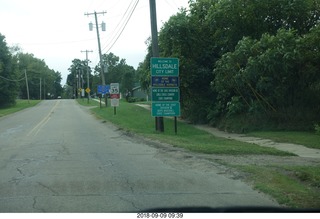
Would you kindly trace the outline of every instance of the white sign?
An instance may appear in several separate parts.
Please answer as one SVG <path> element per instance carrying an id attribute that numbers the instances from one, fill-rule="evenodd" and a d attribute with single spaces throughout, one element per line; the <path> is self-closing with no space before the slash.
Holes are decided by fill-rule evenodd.
<path id="1" fill-rule="evenodd" d="M 119 99 L 111 99 L 111 106 L 116 107 L 120 106 L 119 105 Z"/>
<path id="2" fill-rule="evenodd" d="M 120 96 L 119 91 L 119 83 L 111 83 L 110 86 L 110 94 L 111 102 L 111 106 L 116 107 L 120 106 L 119 105 L 119 100 Z"/>
<path id="3" fill-rule="evenodd" d="M 119 94 L 119 83 L 111 83 L 110 86 L 110 92 L 109 90 L 110 94 Z"/>

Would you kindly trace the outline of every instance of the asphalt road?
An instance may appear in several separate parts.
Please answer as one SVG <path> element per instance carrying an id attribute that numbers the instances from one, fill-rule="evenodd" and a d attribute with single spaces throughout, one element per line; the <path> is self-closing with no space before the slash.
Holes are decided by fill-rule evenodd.
<path id="1" fill-rule="evenodd" d="M 172 207 L 190 207 L 199 206 L 216 208 L 221 207 L 244 206 L 278 206 L 275 202 L 265 195 L 254 190 L 240 180 L 231 178 L 223 173 L 217 166 L 208 162 L 194 159 L 186 152 L 175 149 L 168 146 L 161 147 L 127 135 L 112 125 L 97 119 L 73 100 L 47 100 L 32 108 L 4 117 L 0 119 L 0 212 L 140 212 L 148 209 Z"/>

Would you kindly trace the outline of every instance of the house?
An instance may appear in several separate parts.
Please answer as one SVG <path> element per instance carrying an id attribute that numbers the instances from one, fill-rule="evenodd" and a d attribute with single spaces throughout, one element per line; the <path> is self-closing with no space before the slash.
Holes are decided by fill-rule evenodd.
<path id="1" fill-rule="evenodd" d="M 131 95 L 132 97 L 140 99 L 145 99 L 143 100 L 147 101 L 151 100 L 151 96 L 150 92 L 148 93 L 142 89 L 140 85 L 137 86 L 132 89 L 132 95 Z"/>

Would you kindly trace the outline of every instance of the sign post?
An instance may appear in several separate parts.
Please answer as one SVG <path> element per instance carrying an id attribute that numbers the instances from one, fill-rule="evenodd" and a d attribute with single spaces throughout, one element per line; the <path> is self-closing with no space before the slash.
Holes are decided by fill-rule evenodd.
<path id="1" fill-rule="evenodd" d="M 90 94 L 90 90 L 91 91 L 89 87 L 87 87 L 85 91 L 86 91 L 88 99 L 87 97 L 87 103 L 89 103 Z"/>
<path id="2" fill-rule="evenodd" d="M 110 86 L 110 90 L 111 106 L 115 107 L 114 108 L 114 115 L 116 115 L 116 107 L 120 106 L 119 105 L 120 94 L 119 89 L 119 83 L 111 83 Z"/>
<path id="3" fill-rule="evenodd" d="M 179 58 L 164 58 L 152 57 L 150 62 L 151 74 L 151 83 L 152 87 L 151 91 L 152 95 L 152 116 L 157 117 L 171 116 L 175 117 L 175 133 L 177 133 L 177 122 L 176 117 L 180 115 L 180 101 L 179 78 Z"/>

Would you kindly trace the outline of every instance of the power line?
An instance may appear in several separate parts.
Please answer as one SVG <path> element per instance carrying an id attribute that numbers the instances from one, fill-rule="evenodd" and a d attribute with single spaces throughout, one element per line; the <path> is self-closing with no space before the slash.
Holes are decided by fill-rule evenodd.
<path id="1" fill-rule="evenodd" d="M 115 38 L 114 42 L 110 45 L 106 52 L 106 53 L 110 51 L 111 49 L 115 44 L 123 32 L 128 23 L 131 18 L 134 11 L 135 11 L 137 4 L 138 6 L 139 0 L 136 0 L 136 1 L 133 6 L 129 15 L 118 35 L 111 40 L 113 40 Z M 108 47 L 106 46 L 103 50 L 104 50 Z"/>
<path id="2" fill-rule="evenodd" d="M 0 78 L 1 78 L 8 81 L 16 82 L 21 81 L 25 79 L 25 77 L 22 78 L 17 80 L 9 79 L 2 76 L 0 76 Z"/>
<path id="3" fill-rule="evenodd" d="M 119 22 L 112 32 L 114 33 L 112 38 L 110 40 L 110 44 L 115 39 L 121 29 L 120 25 L 122 25 L 122 21 L 124 22 L 123 23 L 126 21 L 123 21 L 128 16 L 127 14 L 129 10 L 131 5 L 132 5 L 133 7 L 134 3 L 133 4 L 134 0 L 132 0 L 128 6 L 120 21 Z M 105 50 L 105 47 L 106 49 L 108 45 L 106 45 L 103 50 Z"/>

